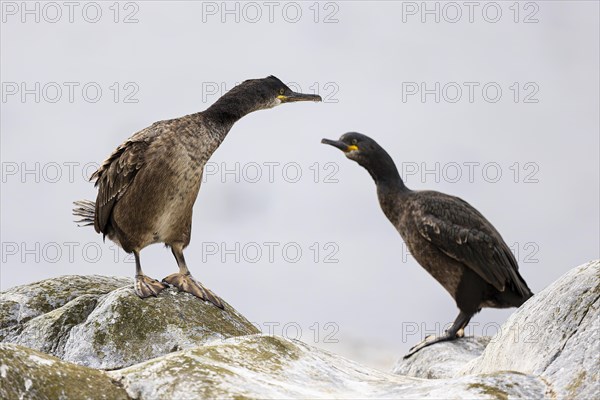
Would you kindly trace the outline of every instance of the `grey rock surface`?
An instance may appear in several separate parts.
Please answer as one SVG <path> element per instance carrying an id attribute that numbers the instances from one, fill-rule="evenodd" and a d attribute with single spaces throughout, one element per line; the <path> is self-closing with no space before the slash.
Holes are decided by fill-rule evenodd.
<path id="1" fill-rule="evenodd" d="M 600 398 L 600 260 L 594 260 L 570 271 L 558 280 L 530 299 L 510 317 L 487 347 L 481 356 L 468 363 L 462 370 L 463 375 L 486 373 L 509 370 L 540 376 L 550 384 L 555 395 L 560 398 L 578 398 L 585 399 Z"/>
<path id="2" fill-rule="evenodd" d="M 64 362 L 57 358 L 14 344 L 0 343 L 0 399 L 105 399 L 110 400 L 129 399 L 127 392 L 104 372 Z"/>
<path id="3" fill-rule="evenodd" d="M 82 277 L 62 277 L 33 284 L 30 292 L 25 285 L 2 293 L 0 300 L 0 309 L 10 311 L 0 316 L 0 325 L 6 327 L 3 341 L 18 344 L 59 357 L 63 360 L 90 367 L 102 369 L 118 369 L 178 350 L 197 346 L 209 340 L 257 333 L 258 329 L 227 304 L 224 311 L 187 293 L 179 292 L 173 288 L 166 289 L 156 298 L 141 299 L 134 294 L 131 280 L 122 278 Z"/>
<path id="4" fill-rule="evenodd" d="M 600 360 L 600 261 L 593 261 L 572 270 L 527 302 L 509 318 L 495 337 L 472 337 L 428 347 L 406 360 L 399 360 L 391 373 L 376 370 L 297 341 L 259 334 L 254 326 L 227 304 L 221 310 L 188 294 L 168 288 L 156 298 L 140 299 L 134 294 L 129 279 L 97 277 L 62 277 L 12 289 L 0 294 L 0 356 L 0 398 L 134 398 L 138 399 L 179 398 L 440 398 L 448 399 L 567 398 L 585 399 L 600 398 L 599 368 Z"/>
<path id="5" fill-rule="evenodd" d="M 539 378 L 511 372 L 478 375 L 449 379 L 427 380 L 395 375 L 366 367 L 344 358 L 302 343 L 275 336 L 253 335 L 214 342 L 200 347 L 175 353 L 117 371 L 110 371 L 109 375 L 120 382 L 131 397 L 138 399 L 177 398 L 252 398 L 269 399 L 292 398 L 348 398 L 395 399 L 435 398 L 454 399 L 474 398 L 483 399 L 514 398 L 541 398 L 547 396 L 547 386 Z"/>
<path id="6" fill-rule="evenodd" d="M 393 374 L 410 376 L 431 379 L 450 378 L 455 377 L 468 362 L 480 356 L 490 341 L 491 337 L 487 336 L 481 337 L 467 337 L 451 342 L 443 342 L 424 348 L 407 359 L 401 358 L 397 361 L 392 370 Z"/>
<path id="7" fill-rule="evenodd" d="M 132 284 L 133 280 L 126 278 L 107 277 L 95 275 L 91 276 L 64 276 L 57 278 L 49 279 L 26 285 L 15 287 L 0 293 L 0 342 L 9 335 L 15 336 L 28 320 L 61 307 L 77 297 L 85 295 L 100 296 L 121 287 Z"/>

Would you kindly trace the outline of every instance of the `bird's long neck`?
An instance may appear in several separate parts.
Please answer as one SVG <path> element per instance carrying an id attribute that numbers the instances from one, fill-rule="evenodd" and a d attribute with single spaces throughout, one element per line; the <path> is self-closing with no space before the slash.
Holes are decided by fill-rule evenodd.
<path id="1" fill-rule="evenodd" d="M 234 88 L 220 98 L 206 110 L 202 113 L 203 117 L 207 119 L 220 131 L 221 135 L 225 136 L 234 124 L 241 118 L 250 113 L 259 109 L 256 102 L 252 99 L 247 97 L 242 93 Z"/>
<path id="2" fill-rule="evenodd" d="M 405 185 L 392 158 L 390 157 L 388 153 L 382 150 L 379 157 L 370 161 L 369 165 L 365 167 L 377 185 L 378 191 L 382 191 L 386 193 L 394 193 L 399 194 L 410 191 Z"/>
<path id="3" fill-rule="evenodd" d="M 404 183 L 394 162 L 387 152 L 383 151 L 377 159 L 373 160 L 367 168 L 368 171 L 376 183 L 379 202 L 382 209 L 390 221 L 395 224 L 400 215 L 402 208 L 403 200 L 406 194 L 412 192 Z"/>

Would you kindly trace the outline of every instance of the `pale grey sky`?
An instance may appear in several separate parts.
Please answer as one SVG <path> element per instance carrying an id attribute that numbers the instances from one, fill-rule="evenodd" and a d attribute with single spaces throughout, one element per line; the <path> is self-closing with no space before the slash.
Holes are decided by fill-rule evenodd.
<path id="1" fill-rule="evenodd" d="M 411 189 L 434 189 L 462 197 L 486 215 L 516 251 L 522 274 L 535 293 L 574 266 L 599 256 L 599 10 L 597 2 L 477 2 L 471 9 L 461 3 L 427 2 L 428 13 L 419 2 L 260 2 L 248 3 L 194 2 L 77 3 L 72 7 L 20 2 L 2 2 L 1 55 L 2 259 L 0 289 L 66 274 L 134 275 L 134 264 L 90 228 L 79 228 L 72 222 L 71 201 L 95 198 L 95 189 L 82 178 L 130 135 L 154 122 L 203 110 L 237 82 L 273 74 L 300 91 L 319 91 L 325 102 L 293 104 L 251 114 L 240 121 L 214 155 L 194 210 L 193 239 L 185 255 L 195 276 L 267 332 L 295 337 L 300 327 L 303 340 L 384 368 L 439 324 L 451 323 L 458 312 L 451 297 L 405 252 L 401 238 L 381 212 L 370 175 L 334 149 L 320 144 L 321 137 L 335 138 L 349 130 L 372 136 L 393 156 Z M 157 244 L 141 252 L 145 272 L 159 279 L 177 270 L 170 252 Z M 471 321 L 475 334 L 493 333 L 513 310 L 484 310 Z"/>

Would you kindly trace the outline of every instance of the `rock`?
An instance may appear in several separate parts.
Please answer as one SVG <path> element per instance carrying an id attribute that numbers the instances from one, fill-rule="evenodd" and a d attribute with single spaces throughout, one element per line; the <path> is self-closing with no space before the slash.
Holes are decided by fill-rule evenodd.
<path id="1" fill-rule="evenodd" d="M 530 299 L 511 316 L 492 340 L 481 356 L 473 360 L 463 368 L 462 374 L 494 373 L 503 370 L 511 370 L 526 374 L 538 375 L 551 384 L 553 391 L 558 398 L 579 398 L 583 399 L 600 398 L 600 371 L 598 367 L 600 359 L 600 260 L 595 260 L 574 269 Z"/>
<path id="2" fill-rule="evenodd" d="M 493 399 L 513 397 L 520 398 L 541 398 L 547 395 L 547 386 L 538 378 L 511 372 L 488 374 L 450 379 L 426 380 L 395 375 L 366 367 L 344 358 L 302 343 L 275 336 L 253 335 L 213 342 L 199 347 L 174 353 L 117 371 L 110 371 L 109 375 L 120 382 L 131 397 L 138 399 L 175 398 L 323 398 L 442 398 L 453 399 L 470 398 Z"/>
<path id="3" fill-rule="evenodd" d="M 173 288 L 166 289 L 156 298 L 141 299 L 134 294 L 131 279 L 92 277 L 65 277 L 47 280 L 31 285 L 31 291 L 24 286 L 2 293 L 0 300 L 0 309 L 11 311 L 0 318 L 0 324 L 6 327 L 3 341 L 15 343 L 54 355 L 66 361 L 98 369 L 116 369 L 131 365 L 178 350 L 197 346 L 210 340 L 257 333 L 258 329 L 227 304 L 224 311 L 187 293 L 179 292 Z M 25 305 L 20 308 L 15 302 L 20 300 Z"/>
<path id="4" fill-rule="evenodd" d="M 433 345 L 396 364 L 393 373 L 379 371 L 294 340 L 257 334 L 258 330 L 228 304 L 221 310 L 188 294 L 167 288 L 157 298 L 141 299 L 134 295 L 129 278 L 69 277 L 53 279 L 9 290 L 0 294 L 0 324 L 3 341 L 17 344 L 0 344 L 0 398 L 134 398 L 138 399 L 179 398 L 473 398 L 497 399 L 518 398 L 600 398 L 598 364 L 600 352 L 600 261 L 594 261 L 573 270 L 533 297 L 512 315 L 494 338 L 478 337 Z M 60 357 L 63 361 L 17 345 L 22 344 Z"/>
<path id="5" fill-rule="evenodd" d="M 129 399 L 126 391 L 115 382 L 104 372 L 64 362 L 54 357 L 20 346 L 12 344 L 0 343 L 0 399 Z"/>
<path id="6" fill-rule="evenodd" d="M 479 356 L 480 356 L 490 341 L 491 337 L 487 336 L 481 337 L 467 337 L 451 342 L 443 342 L 424 348 L 407 359 L 401 358 L 397 361 L 392 370 L 394 374 L 410 376 L 422 378 L 433 379 L 448 378 L 455 377 L 465 364 Z"/>
<path id="7" fill-rule="evenodd" d="M 83 295 L 102 295 L 121 287 L 132 284 L 132 280 L 128 278 L 121 278 L 97 276 L 64 276 L 59 278 L 49 279 L 26 285 L 16 287 L 0 293 L 0 341 L 4 341 L 5 336 L 18 334 L 24 323 L 33 318 L 61 307 L 72 300 Z"/>

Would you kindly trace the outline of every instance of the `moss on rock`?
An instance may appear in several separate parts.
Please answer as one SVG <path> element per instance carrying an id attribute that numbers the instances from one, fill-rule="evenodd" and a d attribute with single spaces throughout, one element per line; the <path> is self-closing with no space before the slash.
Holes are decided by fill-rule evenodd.
<path id="1" fill-rule="evenodd" d="M 115 381 L 103 372 L 64 362 L 59 359 L 18 345 L 2 343 L 0 347 L 0 399 L 107 399 L 130 399 L 125 390 Z"/>
<path id="2" fill-rule="evenodd" d="M 100 295 L 108 293 L 120 287 L 132 284 L 132 280 L 128 278 L 107 277 L 94 275 L 92 276 L 65 276 L 49 279 L 26 285 L 16 287 L 0 292 L 0 342 L 10 335 L 14 336 L 20 332 L 24 324 L 31 319 L 61 307 L 77 297 L 88 294 L 93 295 Z"/>
<path id="3" fill-rule="evenodd" d="M 468 385 L 468 389 L 475 389 L 479 391 L 483 394 L 499 400 L 508 400 L 508 396 L 507 392 L 492 386 L 480 383 L 473 383 Z"/>
<path id="4" fill-rule="evenodd" d="M 65 276 L 11 289 L 0 295 L 0 310 L 5 311 L 0 319 L 0 325 L 5 328 L 0 336 L 0 341 L 16 343 L 54 355 L 77 364 L 104 369 L 117 369 L 182 349 L 194 347 L 211 340 L 258 333 L 258 329 L 226 303 L 224 311 L 187 293 L 179 292 L 173 288 L 165 290 L 156 298 L 141 299 L 134 294 L 130 278 L 111 278 L 96 276 Z"/>
<path id="5" fill-rule="evenodd" d="M 40 351 L 60 357 L 64 354 L 64 348 L 66 344 L 70 330 L 75 326 L 85 321 L 96 305 L 98 296 L 91 294 L 85 294 L 69 302 L 63 306 L 29 320 L 24 324 L 18 338 L 14 341 L 18 344 Z"/>
<path id="6" fill-rule="evenodd" d="M 96 368 L 107 369 L 121 368 L 178 350 L 197 346 L 212 340 L 257 333 L 258 329 L 230 306 L 226 304 L 222 310 L 187 293 L 180 292 L 172 288 L 165 290 L 157 298 L 139 299 L 130 287 L 125 287 L 114 291 L 102 298 L 85 322 L 72 328 L 64 358 L 69 361 Z"/>

